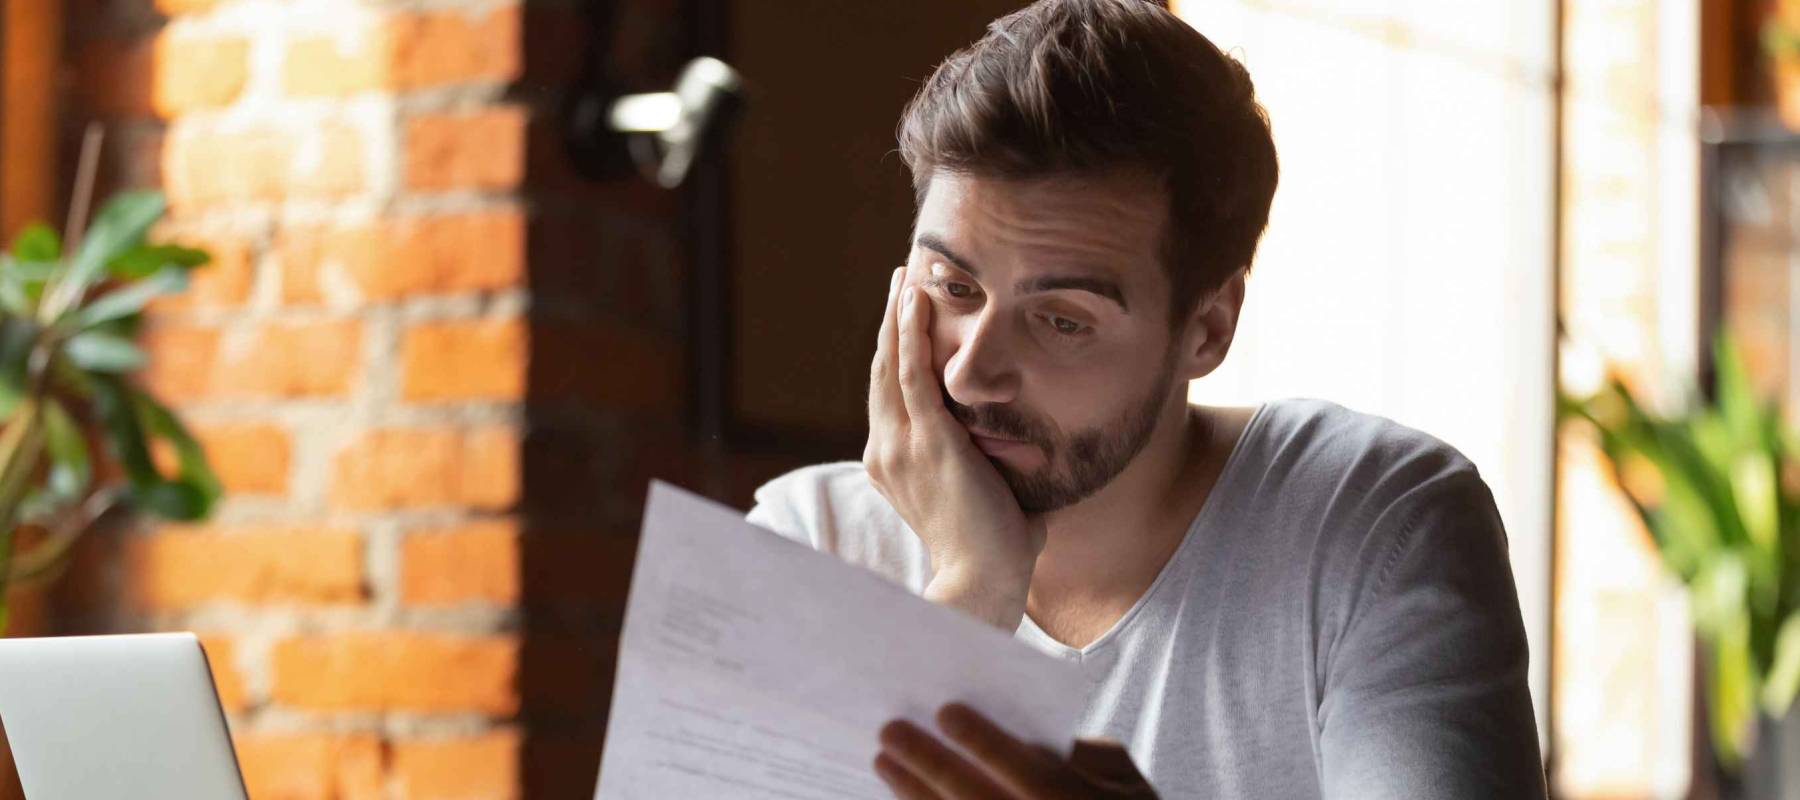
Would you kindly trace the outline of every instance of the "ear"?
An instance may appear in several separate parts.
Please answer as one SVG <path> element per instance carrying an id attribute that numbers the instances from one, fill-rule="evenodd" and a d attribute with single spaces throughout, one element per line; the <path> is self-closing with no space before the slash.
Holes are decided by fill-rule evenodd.
<path id="1" fill-rule="evenodd" d="M 1245 294 L 1245 270 L 1239 269 L 1209 297 L 1204 298 L 1190 312 L 1190 316 L 1180 333 L 1182 339 L 1176 369 L 1181 380 L 1189 381 L 1203 377 L 1214 371 L 1224 360 L 1234 337 Z"/>

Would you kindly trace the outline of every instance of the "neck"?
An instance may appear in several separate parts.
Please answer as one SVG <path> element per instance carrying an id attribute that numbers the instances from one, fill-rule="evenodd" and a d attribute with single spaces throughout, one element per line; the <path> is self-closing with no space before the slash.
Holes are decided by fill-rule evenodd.
<path id="1" fill-rule="evenodd" d="M 1210 419 L 1204 408 L 1188 406 L 1184 392 L 1174 393 L 1165 404 L 1148 443 L 1123 471 L 1102 489 L 1078 503 L 1045 515 L 1047 539 L 1035 569 L 1030 592 L 1035 601 L 1140 592 L 1164 566 L 1211 487 L 1198 485 L 1209 474 L 1213 451 Z"/>

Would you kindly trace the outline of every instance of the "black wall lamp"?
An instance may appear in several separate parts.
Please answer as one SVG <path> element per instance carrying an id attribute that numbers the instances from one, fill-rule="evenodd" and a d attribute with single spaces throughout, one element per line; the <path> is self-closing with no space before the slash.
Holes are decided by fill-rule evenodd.
<path id="1" fill-rule="evenodd" d="M 622 93 L 606 73 L 600 54 L 613 31 L 611 3 L 593 3 L 587 9 L 593 42 L 581 81 L 570 95 L 566 111 L 566 143 L 578 167 L 592 178 L 612 178 L 633 169 L 655 184 L 670 190 L 681 185 L 705 150 L 718 146 L 722 134 L 741 107 L 743 82 L 737 71 L 720 59 L 705 54 L 687 61 L 670 91 Z"/>

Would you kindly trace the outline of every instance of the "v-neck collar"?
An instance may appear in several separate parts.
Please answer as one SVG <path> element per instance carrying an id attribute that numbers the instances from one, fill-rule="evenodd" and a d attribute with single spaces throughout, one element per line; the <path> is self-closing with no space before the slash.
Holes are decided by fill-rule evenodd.
<path id="1" fill-rule="evenodd" d="M 1026 611 L 1022 617 L 1018 632 L 1054 654 L 1070 660 L 1084 660 L 1108 645 L 1120 635 L 1149 603 L 1161 585 L 1167 581 L 1176 563 L 1192 545 L 1198 531 L 1204 528 L 1220 502 L 1214 502 L 1219 489 L 1226 485 L 1228 476 L 1232 476 L 1239 457 L 1273 401 L 1260 403 L 1238 437 L 1206 499 L 1183 535 L 1181 543 L 1165 562 L 1152 582 L 1133 604 L 1102 634 L 1084 647 L 1076 648 L 1057 639 L 1042 630 Z"/>

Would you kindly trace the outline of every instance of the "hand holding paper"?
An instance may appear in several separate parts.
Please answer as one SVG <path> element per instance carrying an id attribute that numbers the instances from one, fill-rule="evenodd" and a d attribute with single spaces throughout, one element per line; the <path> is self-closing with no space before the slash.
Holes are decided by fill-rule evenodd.
<path id="1" fill-rule="evenodd" d="M 945 702 L 961 701 L 1022 741 L 1065 756 L 1089 688 L 1076 670 L 956 611 L 931 604 L 882 578 L 749 524 L 739 513 L 659 482 L 652 487 L 629 598 L 597 798 L 886 798 L 892 794 L 873 771 L 883 725 L 899 717 L 926 731 L 934 728 L 935 713 Z"/>

